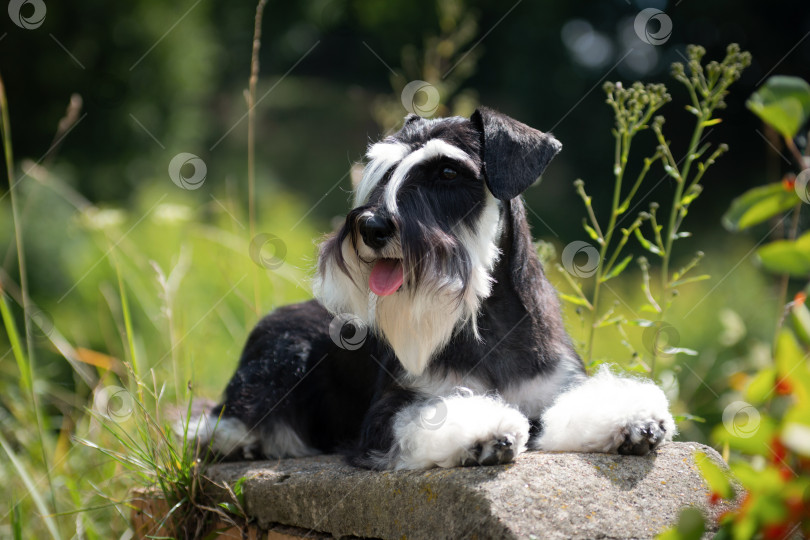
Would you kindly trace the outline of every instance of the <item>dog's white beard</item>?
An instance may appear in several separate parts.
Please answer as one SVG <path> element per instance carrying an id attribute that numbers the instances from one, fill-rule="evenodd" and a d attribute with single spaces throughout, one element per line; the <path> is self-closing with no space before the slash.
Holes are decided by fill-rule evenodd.
<path id="1" fill-rule="evenodd" d="M 360 318 L 387 341 L 406 371 L 413 375 L 421 375 L 433 357 L 448 343 L 456 331 L 468 324 L 477 338 L 476 318 L 482 301 L 490 295 L 492 284 L 491 271 L 499 255 L 496 241 L 500 238 L 499 211 L 496 199 L 487 193 L 488 198 L 483 213 L 474 231 L 459 226 L 458 237 L 468 254 L 471 264 L 471 273 L 466 290 L 461 297 L 462 285 L 459 280 L 432 281 L 426 278 L 416 291 L 402 290 L 389 296 L 379 297 L 368 289 L 370 267 L 358 259 L 348 238 L 341 247 L 350 276 L 354 276 L 356 283 L 332 261 L 328 261 L 312 283 L 316 296 L 331 313 L 350 313 Z"/>

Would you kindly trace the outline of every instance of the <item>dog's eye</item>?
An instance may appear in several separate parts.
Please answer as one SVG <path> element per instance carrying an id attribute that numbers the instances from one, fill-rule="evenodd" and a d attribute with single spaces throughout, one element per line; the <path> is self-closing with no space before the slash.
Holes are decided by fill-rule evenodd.
<path id="1" fill-rule="evenodd" d="M 450 167 L 444 167 L 441 172 L 442 179 L 443 178 L 449 180 L 456 178 L 457 174 L 458 174 L 456 170 Z"/>

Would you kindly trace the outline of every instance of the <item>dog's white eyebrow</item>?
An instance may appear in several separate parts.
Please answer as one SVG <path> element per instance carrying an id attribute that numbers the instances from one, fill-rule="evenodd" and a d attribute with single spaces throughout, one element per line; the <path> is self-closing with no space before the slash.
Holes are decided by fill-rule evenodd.
<path id="1" fill-rule="evenodd" d="M 426 144 L 403 159 L 393 173 L 385 191 L 385 202 L 387 210 L 392 214 L 397 211 L 397 194 L 411 169 L 419 163 L 441 156 L 445 156 L 467 164 L 470 168 L 474 168 L 474 164 L 468 153 L 457 147 L 441 139 L 431 139 Z"/>
<path id="2" fill-rule="evenodd" d="M 369 161 L 364 169 L 363 176 L 355 191 L 354 202 L 354 206 L 358 207 L 366 202 L 371 192 L 378 184 L 384 176 L 386 172 L 398 162 L 403 159 L 408 152 L 409 146 L 400 142 L 378 142 L 367 149 L 366 157 Z"/>

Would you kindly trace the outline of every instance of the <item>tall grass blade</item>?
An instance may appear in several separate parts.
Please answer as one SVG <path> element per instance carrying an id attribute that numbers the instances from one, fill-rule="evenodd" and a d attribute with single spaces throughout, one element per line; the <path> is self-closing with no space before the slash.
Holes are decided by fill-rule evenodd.
<path id="1" fill-rule="evenodd" d="M 58 529 L 45 504 L 40 495 L 38 490 L 27 471 L 1 432 L 0 433 L 0 445 L 6 453 L 21 479 L 22 479 L 32 499 L 40 514 L 42 519 L 51 535 L 52 538 L 61 539 Z"/>

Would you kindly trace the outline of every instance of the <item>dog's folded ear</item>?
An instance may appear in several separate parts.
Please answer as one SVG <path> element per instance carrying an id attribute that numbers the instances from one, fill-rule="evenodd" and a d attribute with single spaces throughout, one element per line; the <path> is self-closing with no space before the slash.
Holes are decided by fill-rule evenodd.
<path id="1" fill-rule="evenodd" d="M 520 194 L 535 182 L 555 155 L 561 150 L 562 144 L 551 135 L 532 128 L 505 115 L 487 108 L 477 108 L 470 119 L 481 134 L 482 148 L 482 156 L 485 166 L 485 177 L 489 189 L 494 196 L 501 200 L 510 200 Z"/>

